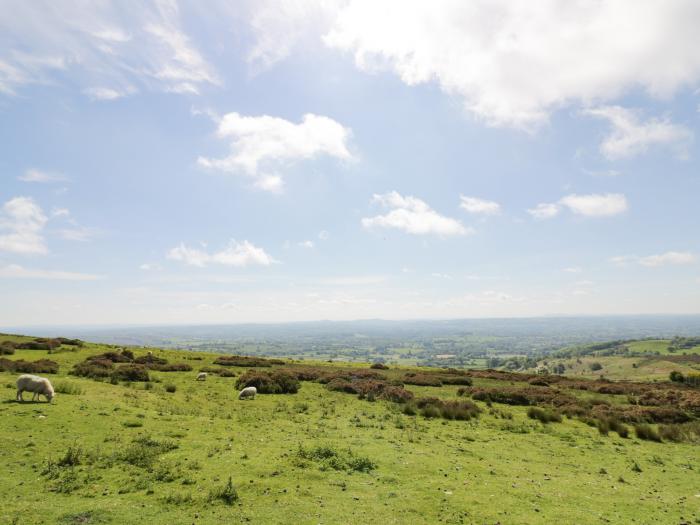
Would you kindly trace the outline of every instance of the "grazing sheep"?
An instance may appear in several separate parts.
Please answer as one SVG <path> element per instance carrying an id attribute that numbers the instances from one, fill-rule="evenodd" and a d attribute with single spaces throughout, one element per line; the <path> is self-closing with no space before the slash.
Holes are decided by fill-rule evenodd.
<path id="1" fill-rule="evenodd" d="M 200 372 L 197 376 L 197 378 L 195 378 L 199 381 L 205 381 L 207 378 L 207 373 L 205 372 Z"/>
<path id="2" fill-rule="evenodd" d="M 257 393 L 257 391 L 256 387 L 247 387 L 242 389 L 239 394 L 239 399 L 254 399 Z"/>
<path id="3" fill-rule="evenodd" d="M 34 375 L 29 374 L 25 374 L 18 377 L 17 382 L 17 401 L 23 401 L 22 393 L 25 391 L 32 392 L 33 394 L 32 400 L 35 400 L 39 395 L 44 395 L 50 403 L 55 394 L 52 384 L 48 379 Z"/>

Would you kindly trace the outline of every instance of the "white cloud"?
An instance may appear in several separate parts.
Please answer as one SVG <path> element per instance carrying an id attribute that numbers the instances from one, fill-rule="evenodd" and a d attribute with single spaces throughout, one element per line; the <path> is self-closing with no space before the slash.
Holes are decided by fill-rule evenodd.
<path id="1" fill-rule="evenodd" d="M 526 210 L 527 212 L 535 218 L 541 220 L 553 218 L 559 214 L 560 210 L 559 205 L 552 203 L 540 203 L 534 208 Z"/>
<path id="2" fill-rule="evenodd" d="M 298 246 L 305 248 L 310 249 L 314 248 L 314 242 L 310 240 L 306 240 L 301 242 L 300 243 L 299 241 Z"/>
<path id="3" fill-rule="evenodd" d="M 531 127 L 545 121 L 551 112 L 566 105 L 613 99 L 628 91 L 641 87 L 653 96 L 665 96 L 700 79 L 700 48 L 697 44 L 697 28 L 700 23 L 700 4 L 692 0 L 653 0 L 632 5 L 624 2 L 565 2 L 550 0 L 535 2 L 515 2 L 508 0 L 479 0 L 464 2 L 458 0 L 385 2 L 350 0 L 337 14 L 325 39 L 327 45 L 353 54 L 357 67 L 365 71 L 390 70 L 409 85 L 435 82 L 447 93 L 459 96 L 469 112 L 493 125 Z"/>
<path id="4" fill-rule="evenodd" d="M 69 217 L 70 215 L 70 211 L 66 208 L 58 208 L 54 207 L 51 212 L 51 217 L 56 218 L 62 218 Z"/>
<path id="5" fill-rule="evenodd" d="M 688 252 L 680 252 L 670 251 L 665 253 L 643 257 L 639 259 L 639 264 L 650 267 L 654 267 L 666 265 L 680 265 L 691 264 L 697 261 L 696 256 Z"/>
<path id="6" fill-rule="evenodd" d="M 642 122 L 637 111 L 617 106 L 606 106 L 598 108 L 584 110 L 583 114 L 607 120 L 612 128 L 610 133 L 601 144 L 600 149 L 604 156 L 611 160 L 633 157 L 647 151 L 649 147 L 658 146 L 664 146 L 673 149 L 679 157 L 686 157 L 688 145 L 693 139 L 693 132 L 685 126 L 674 124 L 667 118 L 653 118 Z"/>
<path id="7" fill-rule="evenodd" d="M 66 228 L 58 230 L 58 234 L 62 239 L 71 241 L 86 242 L 92 240 L 100 231 L 96 228 L 76 225 L 76 227 Z"/>
<path id="8" fill-rule="evenodd" d="M 669 252 L 641 257 L 634 255 L 629 255 L 617 256 L 610 258 L 610 262 L 618 266 L 624 267 L 631 263 L 637 263 L 644 266 L 651 267 L 657 267 L 667 265 L 683 265 L 692 264 L 697 261 L 697 257 L 693 254 L 689 252 L 683 252 L 669 251 Z"/>
<path id="9" fill-rule="evenodd" d="M 526 211 L 536 219 L 549 219 L 557 216 L 561 212 L 562 208 L 568 208 L 571 212 L 588 217 L 605 217 L 617 215 L 625 212 L 628 208 L 626 197 L 622 194 L 588 194 L 584 195 L 576 194 L 570 194 L 562 198 L 556 203 L 541 203 L 533 208 Z"/>
<path id="10" fill-rule="evenodd" d="M 579 267 L 568 267 L 563 269 L 564 272 L 575 274 L 579 273 L 583 270 Z"/>
<path id="11" fill-rule="evenodd" d="M 173 260 L 181 261 L 188 265 L 203 267 L 211 263 L 237 267 L 243 267 L 251 265 L 258 265 L 267 266 L 273 263 L 277 262 L 262 249 L 245 240 L 241 243 L 232 240 L 226 248 L 218 252 L 211 254 L 204 250 L 193 248 L 189 248 L 183 243 L 168 252 L 167 257 Z"/>
<path id="12" fill-rule="evenodd" d="M 318 238 L 322 241 L 324 241 L 328 240 L 330 236 L 329 232 L 325 230 L 321 230 L 318 234 Z"/>
<path id="13" fill-rule="evenodd" d="M 473 214 L 490 215 L 498 215 L 502 209 L 497 202 L 461 195 L 460 198 L 461 202 L 460 207 L 469 213 Z"/>
<path id="14" fill-rule="evenodd" d="M 26 182 L 49 183 L 67 181 L 67 178 L 64 176 L 59 174 L 46 172 L 36 169 L 28 169 L 24 174 L 17 177 L 19 181 L 20 180 Z"/>
<path id="15" fill-rule="evenodd" d="M 119 2 L 13 2 L 12 17 L 0 17 L 0 93 L 14 96 L 23 85 L 39 83 L 46 84 L 60 82 L 64 77 L 55 73 L 70 71 L 71 84 L 76 84 L 92 99 L 109 100 L 142 90 L 198 93 L 202 86 L 220 84 L 215 70 L 203 57 L 182 28 L 180 8 L 175 0 L 157 0 L 125 3 Z"/>
<path id="16" fill-rule="evenodd" d="M 202 166 L 232 173 L 240 173 L 253 179 L 256 187 L 268 191 L 281 191 L 283 184 L 282 176 L 276 171 L 290 163 L 312 159 L 324 155 L 343 160 L 351 160 L 352 156 L 348 148 L 351 131 L 332 119 L 324 116 L 309 114 L 303 116 L 301 123 L 297 124 L 281 118 L 265 115 L 254 117 L 241 115 L 235 112 L 224 115 L 218 122 L 217 137 L 230 141 L 231 152 L 229 156 L 218 159 L 200 157 L 197 162 Z"/>
<path id="17" fill-rule="evenodd" d="M 93 100 L 106 101 L 122 98 L 134 92 L 133 88 L 130 90 L 117 90 L 112 88 L 100 87 L 91 87 L 83 90 L 83 93 Z"/>
<path id="18" fill-rule="evenodd" d="M 60 271 L 48 270 L 28 269 L 16 264 L 11 264 L 4 266 L 0 266 L 0 278 L 17 279 L 39 279 L 60 280 L 83 281 L 92 281 L 104 278 L 98 275 L 82 273 Z"/>
<path id="19" fill-rule="evenodd" d="M 4 203 L 0 217 L 0 232 L 7 231 L 8 233 L 0 234 L 0 251 L 6 251 L 25 255 L 36 254 L 47 254 L 48 250 L 42 233 L 48 219 L 43 212 L 40 206 L 36 204 L 34 200 L 28 197 L 16 197 Z"/>
<path id="20" fill-rule="evenodd" d="M 604 217 L 617 215 L 626 211 L 628 207 L 626 197 L 622 194 L 609 194 L 591 194 L 585 195 L 571 194 L 564 197 L 560 200 L 561 204 L 567 207 L 574 213 L 590 217 Z"/>
<path id="21" fill-rule="evenodd" d="M 385 215 L 380 215 L 370 218 L 362 218 L 362 225 L 368 229 L 380 227 L 385 228 L 395 228 L 411 234 L 420 235 L 435 235 L 443 237 L 474 234 L 474 229 L 464 227 L 459 221 L 439 214 L 428 206 L 425 202 L 415 197 L 409 196 L 404 197 L 395 191 L 381 195 L 377 194 L 373 195 L 373 201 L 391 210 Z"/>

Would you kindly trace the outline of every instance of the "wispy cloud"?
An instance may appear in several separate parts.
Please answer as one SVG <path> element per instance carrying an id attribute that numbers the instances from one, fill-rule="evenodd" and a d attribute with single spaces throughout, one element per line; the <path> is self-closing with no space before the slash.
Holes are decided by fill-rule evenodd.
<path id="1" fill-rule="evenodd" d="M 203 86 L 221 84 L 216 72 L 182 28 L 180 10 L 176 1 L 160 0 L 153 2 L 140 2 L 125 4 L 118 2 L 15 2 L 12 7 L 13 17 L 0 19 L 0 32 L 3 36 L 0 54 L 0 93 L 15 95 L 27 84 L 57 83 L 63 80 L 63 76 L 55 73 L 71 70 L 73 80 L 85 94 L 93 100 L 109 101 L 144 89 L 182 93 L 198 93 Z"/>
<path id="2" fill-rule="evenodd" d="M 20 180 L 24 182 L 43 183 L 64 182 L 69 179 L 63 175 L 44 171 L 32 168 L 27 170 L 25 173 L 17 177 Z"/>
<path id="3" fill-rule="evenodd" d="M 36 269 L 30 269 L 14 264 L 0 266 L 0 278 L 11 279 L 39 279 L 58 280 L 81 281 L 91 281 L 103 279 L 103 276 L 93 274 L 72 272 L 50 270 Z"/>
<path id="4" fill-rule="evenodd" d="M 474 233 L 474 229 L 465 227 L 457 220 L 441 215 L 431 208 L 422 200 L 412 196 L 403 196 L 395 191 L 384 194 L 374 194 L 372 201 L 391 210 L 386 214 L 362 219 L 362 226 L 368 229 L 377 228 L 391 228 L 401 230 L 407 233 L 417 235 L 435 235 L 441 237 L 460 236 Z"/>
<path id="5" fill-rule="evenodd" d="M 558 216 L 562 208 L 566 208 L 575 214 L 587 217 L 608 217 L 618 215 L 625 212 L 628 208 L 628 204 L 625 195 L 619 194 L 608 193 L 606 194 L 574 194 L 567 195 L 555 203 L 541 203 L 533 208 L 526 211 L 536 219 L 548 219 Z"/>
<path id="6" fill-rule="evenodd" d="M 637 263 L 643 266 L 650 267 L 657 267 L 671 265 L 688 265 L 697 262 L 697 256 L 690 252 L 686 252 L 668 251 L 668 252 L 640 257 L 635 255 L 625 255 L 612 257 L 609 261 L 618 266 L 625 266 L 631 263 Z"/>
<path id="7" fill-rule="evenodd" d="M 217 137 L 230 141 L 231 154 L 223 158 L 199 157 L 198 162 L 203 167 L 215 169 L 230 173 L 239 173 L 252 178 L 256 187 L 265 191 L 280 192 L 283 187 L 283 175 L 280 171 L 286 164 L 313 159 L 324 155 L 343 160 L 351 160 L 353 157 L 348 148 L 351 131 L 329 117 L 310 114 L 304 115 L 301 122 L 297 124 L 281 118 L 266 115 L 258 116 L 243 116 L 235 112 L 224 115 L 218 122 Z"/>
<path id="8" fill-rule="evenodd" d="M 680 157 L 686 157 L 689 144 L 693 139 L 693 132 L 687 127 L 673 123 L 667 118 L 652 118 L 642 122 L 638 111 L 618 106 L 605 106 L 603 107 L 584 110 L 583 114 L 607 120 L 611 126 L 611 131 L 601 144 L 600 149 L 604 156 L 611 160 L 634 157 L 645 152 L 651 147 L 665 147 L 670 148 Z"/>
<path id="9" fill-rule="evenodd" d="M 478 198 L 461 195 L 460 198 L 461 202 L 460 207 L 467 212 L 471 214 L 482 215 L 498 215 L 502 209 L 497 202 Z"/>
<path id="10" fill-rule="evenodd" d="M 267 266 L 277 262 L 261 248 L 257 247 L 248 241 L 238 242 L 232 240 L 227 247 L 220 251 L 214 253 L 210 253 L 204 250 L 195 248 L 189 248 L 183 243 L 168 252 L 167 257 L 172 260 L 180 261 L 188 265 L 202 267 L 212 263 L 226 266 L 241 267 L 253 265 L 258 265 Z"/>

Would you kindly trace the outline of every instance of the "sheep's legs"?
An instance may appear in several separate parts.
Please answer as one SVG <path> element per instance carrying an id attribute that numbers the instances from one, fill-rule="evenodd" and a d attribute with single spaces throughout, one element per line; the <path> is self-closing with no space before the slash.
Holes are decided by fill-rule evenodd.
<path id="1" fill-rule="evenodd" d="M 20 402 L 23 402 L 22 392 L 23 391 L 19 390 L 17 392 L 16 400 Z"/>

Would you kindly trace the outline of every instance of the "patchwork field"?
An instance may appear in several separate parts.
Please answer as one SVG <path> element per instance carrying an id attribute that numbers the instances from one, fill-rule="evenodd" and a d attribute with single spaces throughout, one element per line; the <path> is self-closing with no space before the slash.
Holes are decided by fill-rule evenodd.
<path id="1" fill-rule="evenodd" d="M 673 383 L 619 383 L 549 376 L 391 366 L 387 369 L 361 364 L 227 360 L 216 354 L 154 349 L 65 344 L 47 349 L 15 348 L 32 338 L 0 336 L 0 341 L 13 341 L 13 353 L 1 356 L 0 449 L 0 523 L 32 524 L 143 523 L 161 524 L 288 523 L 464 523 L 471 524 L 608 523 L 667 524 L 700 523 L 699 389 Z M 45 373 L 59 392 L 53 402 L 15 402 L 15 382 L 21 368 L 31 369 L 30 363 L 46 359 L 58 365 L 57 373 Z M 297 393 L 259 394 L 254 401 L 238 401 L 238 383 Z M 206 381 L 195 381 L 199 369 L 209 370 Z M 85 376 L 69 375 L 74 369 Z"/>

